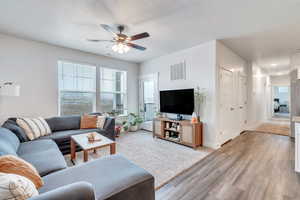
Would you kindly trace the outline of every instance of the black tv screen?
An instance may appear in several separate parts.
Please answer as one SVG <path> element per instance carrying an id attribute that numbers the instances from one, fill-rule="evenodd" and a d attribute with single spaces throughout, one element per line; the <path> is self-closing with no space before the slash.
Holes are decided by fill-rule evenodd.
<path id="1" fill-rule="evenodd" d="M 166 113 L 183 114 L 190 115 L 193 113 L 194 109 L 194 89 L 184 89 L 180 90 L 174 90 L 160 91 L 160 112 Z"/>

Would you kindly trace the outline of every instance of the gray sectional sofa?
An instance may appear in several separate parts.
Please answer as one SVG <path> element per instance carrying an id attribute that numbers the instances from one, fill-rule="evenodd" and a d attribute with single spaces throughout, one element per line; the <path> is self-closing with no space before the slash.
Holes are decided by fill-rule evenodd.
<path id="1" fill-rule="evenodd" d="M 139 200 L 155 200 L 154 187 L 154 177 L 146 171 L 132 163 L 120 155 L 109 156 L 94 160 L 77 166 L 67 167 L 64 157 L 57 145 L 57 141 L 50 137 L 26 142 L 21 142 L 17 136 L 9 130 L 5 128 L 0 128 L 0 156 L 5 155 L 13 155 L 18 156 L 32 164 L 37 169 L 45 184 L 39 190 L 40 194 L 31 200 L 60 200 L 64 199 L 77 200 Z"/>
<path id="2" fill-rule="evenodd" d="M 45 119 L 49 126 L 52 132 L 52 135 L 43 136 L 38 139 L 51 139 L 55 141 L 61 151 L 64 155 L 70 153 L 70 139 L 71 135 L 74 135 L 94 131 L 99 133 L 115 141 L 115 118 L 106 118 L 106 120 L 103 129 L 80 129 L 81 116 L 77 116 L 68 116 L 54 117 Z M 10 130 L 18 137 L 21 142 L 25 142 L 29 141 L 23 129 L 18 126 L 16 122 L 16 118 L 10 118 L 1 126 Z M 96 115 L 101 115 L 101 113 L 92 113 Z M 76 150 L 81 150 L 78 146 Z"/>

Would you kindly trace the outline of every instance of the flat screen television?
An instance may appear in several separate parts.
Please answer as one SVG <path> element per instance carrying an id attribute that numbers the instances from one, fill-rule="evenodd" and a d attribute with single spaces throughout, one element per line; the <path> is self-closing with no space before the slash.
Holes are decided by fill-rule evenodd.
<path id="1" fill-rule="evenodd" d="M 181 114 L 190 115 L 193 113 L 194 109 L 194 89 L 183 89 L 179 90 L 174 90 L 160 91 L 160 112 L 167 113 Z"/>

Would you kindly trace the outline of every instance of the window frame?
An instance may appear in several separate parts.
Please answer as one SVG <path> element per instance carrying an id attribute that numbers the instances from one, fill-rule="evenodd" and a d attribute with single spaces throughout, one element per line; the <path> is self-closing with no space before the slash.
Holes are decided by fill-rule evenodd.
<path id="1" fill-rule="evenodd" d="M 101 108 L 101 93 L 118 94 L 124 95 L 124 106 L 123 113 L 118 116 L 127 116 L 129 111 L 128 106 L 128 70 L 121 69 L 117 67 L 113 67 L 100 65 L 98 64 L 79 61 L 74 60 L 62 59 L 58 59 L 56 68 L 57 72 L 57 95 L 58 99 L 57 104 L 57 110 L 58 116 L 62 116 L 61 113 L 61 102 L 60 97 L 61 99 L 60 80 L 60 74 L 59 67 L 60 63 L 69 63 L 77 65 L 83 65 L 95 67 L 96 71 L 95 82 L 95 91 L 87 91 L 69 90 L 65 90 L 63 91 L 70 92 L 94 93 L 93 112 L 104 112 Z M 125 82 L 124 80 L 125 88 L 125 92 L 115 92 L 117 91 L 109 92 L 101 92 L 101 68 L 105 68 L 107 69 L 125 73 Z"/>
<path id="2" fill-rule="evenodd" d="M 99 66 L 99 73 L 98 71 L 99 77 L 99 89 L 96 91 L 100 93 L 97 95 L 99 98 L 99 108 L 102 108 L 101 101 L 101 94 L 105 93 L 106 94 L 117 94 L 124 95 L 124 101 L 123 106 L 124 104 L 124 108 L 122 111 L 118 116 L 126 116 L 128 113 L 128 89 L 127 91 L 128 85 L 128 76 L 127 78 L 128 72 L 125 70 L 114 68 L 109 67 L 105 66 Z M 102 69 L 105 69 L 117 72 L 121 72 L 125 74 L 125 78 L 124 82 L 125 86 L 125 90 L 124 92 L 120 91 L 101 91 L 101 86 L 102 80 L 110 81 L 114 81 L 110 79 L 103 79 Z M 115 82 L 117 81 L 115 80 L 114 80 Z M 100 111 L 103 112 L 105 111 Z M 122 89 L 122 86 L 121 87 Z"/>
<path id="3" fill-rule="evenodd" d="M 65 60 L 62 59 L 57 61 L 57 86 L 58 98 L 58 102 L 57 106 L 58 116 L 64 116 L 61 112 L 61 93 L 62 91 L 67 92 L 87 93 L 93 94 L 94 95 L 93 102 L 93 108 L 92 112 L 95 112 L 97 109 L 97 88 L 98 90 L 97 83 L 97 77 L 98 69 L 97 65 L 89 63 L 79 62 L 75 61 Z M 60 86 L 60 82 L 62 79 L 63 73 L 61 73 L 60 68 L 62 63 L 67 63 L 75 65 L 83 65 L 93 67 L 95 68 L 95 89 L 94 91 L 90 90 L 91 91 L 70 90 L 61 90 Z M 77 78 L 86 78 L 83 76 L 77 76 Z"/>

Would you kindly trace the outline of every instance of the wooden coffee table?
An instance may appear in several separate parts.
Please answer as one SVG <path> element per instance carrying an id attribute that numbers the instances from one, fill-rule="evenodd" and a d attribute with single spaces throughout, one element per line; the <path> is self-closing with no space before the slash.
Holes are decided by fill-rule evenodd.
<path id="1" fill-rule="evenodd" d="M 84 162 L 87 162 L 88 160 L 88 151 L 93 150 L 95 154 L 96 152 L 96 150 L 103 147 L 110 146 L 110 154 L 115 154 L 116 152 L 116 143 L 112 140 L 98 133 L 96 133 L 96 139 L 100 138 L 101 140 L 102 141 L 89 142 L 87 137 L 89 133 L 83 133 L 85 134 L 73 135 L 71 137 L 71 160 L 75 160 L 76 158 L 76 145 L 79 145 L 83 150 L 83 158 Z"/>

